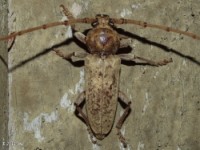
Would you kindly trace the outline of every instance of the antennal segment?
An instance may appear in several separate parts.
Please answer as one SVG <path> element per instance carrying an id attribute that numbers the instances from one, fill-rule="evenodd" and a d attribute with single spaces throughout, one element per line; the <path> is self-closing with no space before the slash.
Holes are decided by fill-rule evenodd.
<path id="1" fill-rule="evenodd" d="M 161 25 L 151 24 L 146 22 L 129 19 L 120 18 L 122 19 L 120 19 L 112 18 L 112 21 L 116 24 L 133 24 L 144 27 L 144 28 L 148 27 L 150 28 L 154 28 L 162 30 L 169 32 L 179 33 L 192 38 L 195 39 L 200 40 L 200 36 L 197 35 L 193 33 L 189 32 L 182 31 L 180 30 L 165 26 Z"/>
<path id="2" fill-rule="evenodd" d="M 23 34 L 31 32 L 42 29 L 45 29 L 61 25 L 63 25 L 67 26 L 72 24 L 72 25 L 76 23 L 91 23 L 96 19 L 92 18 L 82 18 L 78 19 L 75 19 L 67 21 L 59 22 L 54 22 L 50 23 L 35 27 L 19 31 L 20 32 L 14 32 L 7 36 L 2 36 L 1 35 L 0 40 L 7 40 L 14 37 L 23 35 Z"/>

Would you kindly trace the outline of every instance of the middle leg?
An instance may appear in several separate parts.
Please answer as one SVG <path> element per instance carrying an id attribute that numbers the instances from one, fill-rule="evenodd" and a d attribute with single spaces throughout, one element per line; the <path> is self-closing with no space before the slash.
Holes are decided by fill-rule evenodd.
<path id="1" fill-rule="evenodd" d="M 154 61 L 141 57 L 137 56 L 133 54 L 119 54 L 118 56 L 123 60 L 131 61 L 135 61 L 139 60 L 153 66 L 158 66 L 156 67 L 161 66 L 162 66 L 167 64 L 171 62 L 173 62 L 172 58 L 168 59 L 166 59 L 158 61 Z"/>

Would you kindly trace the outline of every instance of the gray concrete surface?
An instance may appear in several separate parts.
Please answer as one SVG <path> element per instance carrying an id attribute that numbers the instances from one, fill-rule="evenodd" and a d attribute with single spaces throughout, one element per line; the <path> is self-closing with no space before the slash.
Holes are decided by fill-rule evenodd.
<path id="1" fill-rule="evenodd" d="M 8 71 L 7 66 L 8 62 L 7 61 L 8 59 L 7 46 L 6 42 L 0 42 L 0 149 L 3 150 L 7 150 L 8 148 L 8 108 Z M 1 17 L 0 26 L 0 35 L 7 35 L 8 33 L 8 28 L 7 23 L 8 25 L 7 18 L 8 18 L 7 13 L 7 1 L 5 0 L 1 0 L 0 3 L 0 19 Z"/>
<path id="2" fill-rule="evenodd" d="M 153 60 L 158 60 L 166 58 L 173 58 L 173 63 L 162 67 L 155 67 L 140 65 L 122 65 L 121 74 L 120 88 L 132 101 L 132 111 L 125 123 L 122 129 L 125 136 L 128 140 L 129 145 L 127 149 L 132 150 L 200 150 L 200 132 L 199 128 L 200 120 L 200 80 L 199 76 L 200 72 L 200 42 L 196 40 L 177 34 L 162 31 L 153 29 L 146 29 L 132 25 L 124 25 L 120 27 L 132 33 L 133 42 L 131 46 L 135 49 L 131 52 Z M 78 67 L 60 58 L 51 51 L 51 47 L 63 42 L 70 36 L 70 28 L 61 26 L 43 31 L 42 30 L 24 35 L 17 38 L 13 47 L 9 53 L 9 67 L 11 71 L 9 78 L 10 94 L 9 101 L 10 105 L 9 110 L 9 133 L 10 141 L 15 143 L 10 146 L 10 150 L 26 150 L 30 149 L 55 150 L 86 150 L 90 149 L 95 150 L 100 150 L 123 149 L 118 140 L 115 129 L 102 141 L 100 147 L 94 145 L 90 142 L 88 133 L 84 124 L 73 114 L 74 108 L 73 103 L 78 93 L 84 89 L 84 72 L 83 67 Z M 60 10 L 59 5 L 63 4 L 69 8 L 76 17 L 93 17 L 99 13 L 107 14 L 113 17 L 122 17 L 140 20 L 152 23 L 166 25 L 186 31 L 193 32 L 200 35 L 200 14 L 199 10 L 200 4 L 197 0 L 181 0 L 174 2 L 173 0 L 163 1 L 159 0 L 151 1 L 141 1 L 137 0 L 127 1 L 95 1 L 87 0 L 83 1 L 61 0 L 36 0 L 32 1 L 22 0 L 9 0 L 9 11 L 12 14 L 9 19 L 10 32 L 21 30 L 54 21 L 60 21 L 64 19 L 63 15 Z M 68 41 L 66 45 L 61 45 L 58 48 L 66 52 L 73 51 L 82 51 L 84 50 L 73 41 Z M 89 25 L 76 25 L 82 31 L 91 27 Z M 117 119 L 122 109 L 118 107 Z"/>

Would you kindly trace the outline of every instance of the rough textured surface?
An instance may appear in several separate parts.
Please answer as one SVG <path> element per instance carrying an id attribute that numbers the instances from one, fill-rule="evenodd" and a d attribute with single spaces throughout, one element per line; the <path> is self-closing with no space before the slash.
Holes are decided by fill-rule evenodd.
<path id="1" fill-rule="evenodd" d="M 130 64 L 122 65 L 120 81 L 120 88 L 132 101 L 132 111 L 125 123 L 123 127 L 123 132 L 129 143 L 128 149 L 137 150 L 153 149 L 160 150 L 200 150 L 200 132 L 199 128 L 200 120 L 200 80 L 199 76 L 200 72 L 200 42 L 178 34 L 164 32 L 159 30 L 150 29 L 146 29 L 132 25 L 125 25 L 120 27 L 129 31 L 128 35 L 134 39 L 132 46 L 135 50 L 131 51 L 140 56 L 155 60 L 172 57 L 175 62 L 163 67 L 155 67 Z M 10 141 L 14 141 L 15 145 L 10 145 L 10 150 L 45 149 L 73 150 L 104 149 L 122 149 L 122 148 L 115 134 L 115 130 L 105 139 L 101 142 L 101 147 L 94 146 L 89 140 L 85 125 L 73 114 L 74 108 L 72 104 L 79 92 L 83 90 L 84 81 L 83 76 L 83 69 L 79 63 L 74 65 L 56 56 L 54 52 L 50 51 L 51 47 L 63 42 L 66 38 L 70 36 L 69 28 L 60 26 L 43 31 L 34 32 L 17 38 L 15 44 L 9 54 L 10 63 L 9 65 L 12 70 L 10 78 L 10 119 L 9 123 L 10 137 Z M 22 0 L 9 0 L 10 4 L 9 9 L 13 14 L 10 19 L 10 25 L 12 32 L 54 21 L 63 20 L 63 16 L 60 12 L 59 5 L 63 4 L 69 8 L 76 17 L 94 17 L 95 14 L 104 13 L 114 17 L 126 17 L 158 24 L 161 24 L 200 34 L 200 14 L 199 10 L 200 4 L 197 0 L 179 0 L 175 2 L 172 0 L 164 1 L 160 0 L 150 1 L 141 0 L 123 1 L 95 1 L 87 0 L 83 1 L 61 0 L 36 0 L 32 1 Z M 59 49 L 63 49 L 66 51 L 72 51 L 83 50 L 83 44 L 76 45 L 76 41 L 68 40 L 65 45 L 60 44 Z M 82 31 L 91 27 L 88 25 L 76 25 Z M 119 106 L 117 117 L 121 113 Z"/>
<path id="2" fill-rule="evenodd" d="M 1 42 L 0 45 L 0 149 L 2 150 L 6 150 L 8 147 L 8 107 L 8 85 L 8 79 L 7 58 L 8 54 L 7 51 L 7 47 L 6 42 Z M 8 18 L 7 13 L 7 1 L 5 0 L 0 0 L 0 16 L 1 20 L 0 25 L 0 35 L 4 35 L 8 34 L 8 30 L 7 25 L 8 24 L 7 19 Z"/>
<path id="3" fill-rule="evenodd" d="M 103 59 L 98 56 L 96 56 L 90 55 L 86 57 L 85 62 L 85 75 L 86 79 L 85 83 L 86 97 L 87 101 L 86 102 L 87 115 L 91 126 L 91 128 L 94 132 L 95 135 L 99 134 L 98 135 L 99 139 L 103 139 L 111 130 L 115 118 L 116 110 L 118 102 L 117 100 L 118 96 L 119 76 L 120 68 L 120 58 L 116 56 L 108 56 L 107 58 Z"/>

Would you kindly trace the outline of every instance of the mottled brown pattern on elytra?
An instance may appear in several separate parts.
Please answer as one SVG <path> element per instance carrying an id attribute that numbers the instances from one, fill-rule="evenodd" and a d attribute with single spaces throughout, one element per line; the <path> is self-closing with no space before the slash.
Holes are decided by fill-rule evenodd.
<path id="1" fill-rule="evenodd" d="M 118 90 L 120 66 L 121 61 L 119 57 L 111 55 L 103 59 L 99 57 L 101 56 L 95 55 L 88 55 L 85 60 L 85 75 L 86 81 L 85 85 L 86 91 L 86 106 L 87 114 L 90 125 L 91 128 L 95 135 L 105 135 L 109 133 L 113 125 L 115 117 L 116 110 L 117 108 Z"/>

